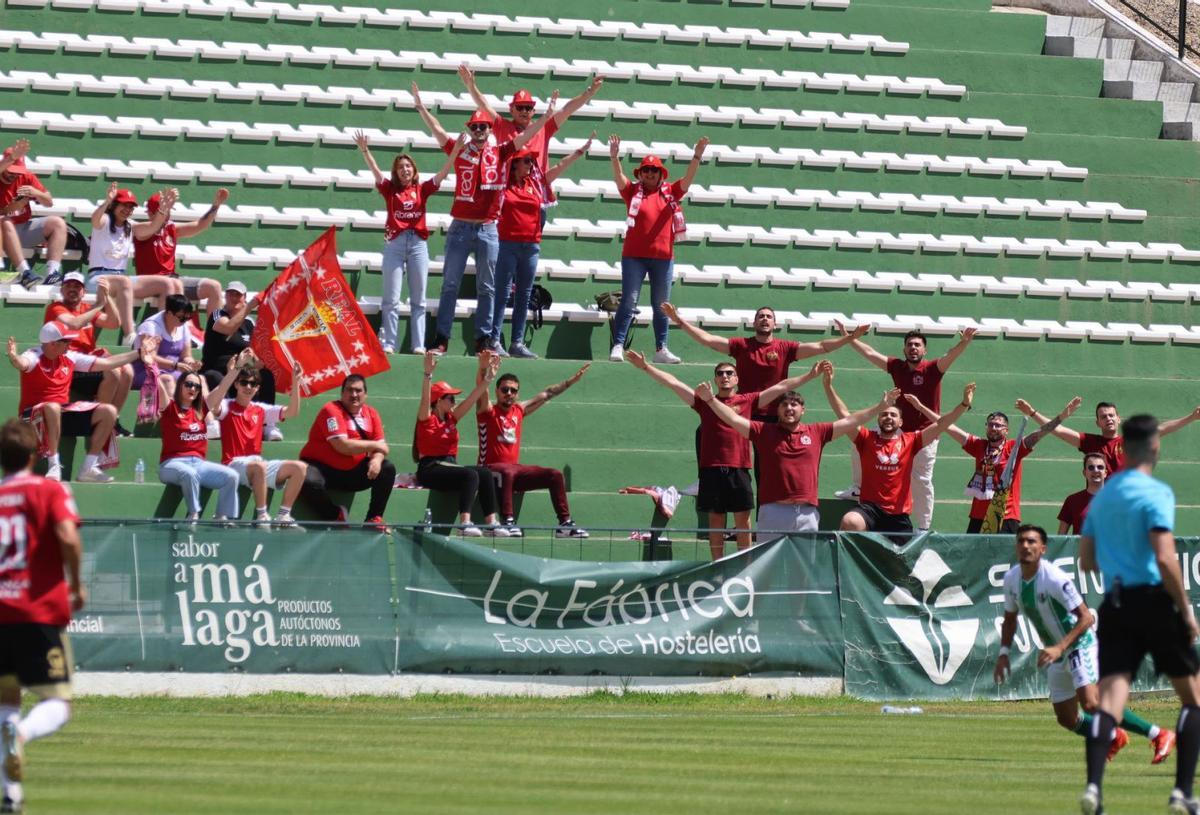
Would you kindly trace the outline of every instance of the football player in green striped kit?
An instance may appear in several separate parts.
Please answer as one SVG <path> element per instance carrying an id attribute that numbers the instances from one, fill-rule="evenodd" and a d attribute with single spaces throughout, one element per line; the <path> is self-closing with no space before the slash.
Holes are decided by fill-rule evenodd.
<path id="1" fill-rule="evenodd" d="M 1018 613 L 1023 613 L 1044 646 L 1038 654 L 1037 665 L 1046 670 L 1051 702 L 1059 725 L 1085 738 L 1099 701 L 1097 643 L 1093 630 L 1094 616 L 1083 600 L 1070 575 L 1043 558 L 1046 550 L 1046 531 L 1040 527 L 1027 524 L 1019 527 L 1016 538 L 1017 565 L 1006 573 L 1003 583 L 1005 612 L 1001 632 L 1001 646 L 994 672 L 996 683 L 1003 683 L 1011 672 L 1009 652 L 1016 629 Z M 1170 755 L 1175 743 L 1175 732 L 1147 722 L 1126 708 L 1108 755 L 1110 761 L 1128 742 L 1128 730 L 1150 739 L 1153 765 L 1160 763 Z"/>

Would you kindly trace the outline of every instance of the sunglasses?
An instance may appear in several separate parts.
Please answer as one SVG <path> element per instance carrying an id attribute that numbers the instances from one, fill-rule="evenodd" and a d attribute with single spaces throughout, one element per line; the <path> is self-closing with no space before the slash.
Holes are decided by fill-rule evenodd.
<path id="1" fill-rule="evenodd" d="M 468 129 L 473 132 L 483 132 L 490 129 L 490 125 L 484 124 L 468 124 Z"/>
<path id="2" fill-rule="evenodd" d="M 259 387 L 259 382 L 255 380 L 245 379 L 237 379 L 237 384 L 242 386 L 251 388 L 255 388 Z"/>
<path id="3" fill-rule="evenodd" d="M 455 395 L 446 394 L 448 395 L 444 395 L 439 399 L 446 399 L 453 403 L 456 401 Z"/>
<path id="4" fill-rule="evenodd" d="M 647 167 L 639 169 L 640 174 L 661 174 L 661 169 L 654 167 Z"/>
<path id="5" fill-rule="evenodd" d="M 732 370 L 722 370 L 716 372 L 714 376 L 721 377 L 728 377 L 736 375 L 736 371 Z"/>
<path id="6" fill-rule="evenodd" d="M 201 386 L 198 382 L 190 381 L 186 381 L 182 383 L 182 387 L 189 389 L 200 390 Z"/>
<path id="7" fill-rule="evenodd" d="M 519 389 L 515 387 L 500 387 L 498 392 L 505 394 L 514 395 L 518 393 Z"/>
<path id="8" fill-rule="evenodd" d="M 534 109 L 534 105 L 530 104 L 520 104 L 513 106 L 514 110 L 521 112 L 532 112 Z"/>
<path id="9" fill-rule="evenodd" d="M 1101 472 L 1106 470 L 1106 465 L 1088 465 L 1084 468 L 1088 471 L 1099 471 Z"/>

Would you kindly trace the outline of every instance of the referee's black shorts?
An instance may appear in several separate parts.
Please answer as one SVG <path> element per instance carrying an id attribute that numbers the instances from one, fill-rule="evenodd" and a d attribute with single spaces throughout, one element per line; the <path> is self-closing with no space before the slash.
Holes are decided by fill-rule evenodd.
<path id="1" fill-rule="evenodd" d="M 1200 659 L 1181 614 L 1164 588 L 1158 586 L 1114 587 L 1109 590 L 1099 609 L 1098 637 L 1099 641 L 1099 672 L 1101 677 L 1119 674 L 1135 675 L 1147 653 L 1152 657 L 1156 673 L 1173 678 L 1190 676 L 1200 672 Z"/>

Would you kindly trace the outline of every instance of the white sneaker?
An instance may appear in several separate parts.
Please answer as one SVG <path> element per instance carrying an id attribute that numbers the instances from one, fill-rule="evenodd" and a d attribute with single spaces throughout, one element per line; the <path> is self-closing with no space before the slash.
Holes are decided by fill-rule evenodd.
<path id="1" fill-rule="evenodd" d="M 419 346 L 412 349 L 412 353 L 415 355 L 424 355 L 426 352 L 426 348 Z"/>
<path id="2" fill-rule="evenodd" d="M 61 481 L 62 477 L 62 467 L 60 463 L 55 465 L 50 465 L 47 471 L 45 478 L 56 481 Z"/>
<path id="3" fill-rule="evenodd" d="M 622 362 L 624 359 L 624 347 L 621 345 L 613 345 L 610 351 L 609 360 L 613 362 Z"/>
<path id="4" fill-rule="evenodd" d="M 382 349 L 385 354 L 395 354 L 395 348 L 390 345 L 382 345 Z"/>
<path id="5" fill-rule="evenodd" d="M 860 486 L 852 484 L 846 488 L 835 492 L 835 497 L 842 500 L 854 500 L 858 498 L 860 494 Z"/>
<path id="6" fill-rule="evenodd" d="M 76 478 L 76 482 L 107 483 L 114 481 L 114 477 L 102 471 L 99 467 L 93 466 L 77 474 Z"/>
<path id="7" fill-rule="evenodd" d="M 270 514 L 267 510 L 263 510 L 256 513 L 253 523 L 255 527 L 265 528 L 271 526 L 271 518 Z"/>
<path id="8" fill-rule="evenodd" d="M 698 496 L 699 488 L 699 482 L 698 480 L 678 491 L 682 495 L 686 495 L 695 497 Z"/>
<path id="9" fill-rule="evenodd" d="M 276 514 L 273 522 L 275 526 L 282 528 L 289 528 L 296 527 L 297 523 L 291 513 L 281 511 Z"/>
<path id="10" fill-rule="evenodd" d="M 482 531 L 485 536 L 492 537 L 510 537 L 510 531 L 507 527 L 496 524 L 493 524 L 482 527 Z"/>
<path id="11" fill-rule="evenodd" d="M 184 519 L 188 522 L 197 522 L 200 518 L 200 512 L 188 512 Z"/>
<path id="12" fill-rule="evenodd" d="M 479 527 L 472 525 L 465 525 L 459 529 L 460 536 L 465 538 L 472 537 L 482 537 L 483 533 Z"/>
<path id="13" fill-rule="evenodd" d="M 653 362 L 661 364 L 680 364 L 682 360 L 671 352 L 666 346 L 656 350 L 653 358 Z"/>
<path id="14" fill-rule="evenodd" d="M 264 441 L 273 442 L 284 441 L 284 436 L 278 425 L 267 425 L 264 429 Z"/>

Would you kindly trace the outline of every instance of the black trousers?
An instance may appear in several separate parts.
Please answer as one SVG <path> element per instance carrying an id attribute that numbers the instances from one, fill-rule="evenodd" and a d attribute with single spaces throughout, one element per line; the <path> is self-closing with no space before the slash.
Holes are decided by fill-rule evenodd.
<path id="1" fill-rule="evenodd" d="M 458 491 L 459 513 L 469 513 L 478 493 L 483 515 L 490 515 L 496 512 L 496 489 L 492 471 L 483 466 L 460 465 L 451 457 L 425 457 L 419 462 L 416 476 L 419 484 L 431 490 L 450 491 Z"/>
<path id="2" fill-rule="evenodd" d="M 349 470 L 336 469 L 319 462 L 306 460 L 309 465 L 300 496 L 323 520 L 337 520 L 340 508 L 329 498 L 328 489 L 356 492 L 370 490 L 371 496 L 365 518 L 383 517 L 394 486 L 396 474 L 395 465 L 385 458 L 375 479 L 368 479 L 367 474 L 370 458 L 366 457 L 355 467 Z"/>

